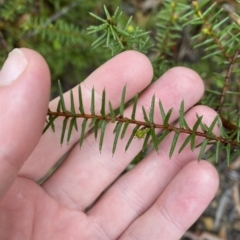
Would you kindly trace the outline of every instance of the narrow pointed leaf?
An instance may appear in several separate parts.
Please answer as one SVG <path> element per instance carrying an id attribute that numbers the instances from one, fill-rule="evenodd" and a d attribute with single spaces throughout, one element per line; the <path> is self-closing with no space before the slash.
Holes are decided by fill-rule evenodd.
<path id="1" fill-rule="evenodd" d="M 63 112 L 66 112 L 67 111 L 66 108 L 64 99 L 63 94 L 62 87 L 60 81 L 58 81 L 59 94 L 62 108 Z"/>
<path id="2" fill-rule="evenodd" d="M 104 23 L 106 23 L 106 20 L 98 16 L 93 13 L 89 12 L 90 15 L 95 18 Z"/>
<path id="3" fill-rule="evenodd" d="M 142 110 L 144 119 L 147 124 L 150 124 L 150 122 L 147 116 L 146 110 L 145 110 L 144 106 L 142 106 Z"/>
<path id="4" fill-rule="evenodd" d="M 82 95 L 81 87 L 79 84 L 78 88 L 78 92 L 79 104 L 79 110 L 81 114 L 85 114 L 84 109 Z"/>
<path id="5" fill-rule="evenodd" d="M 123 139 L 125 135 L 127 129 L 129 125 L 129 122 L 125 122 L 124 125 L 120 138 Z"/>
<path id="6" fill-rule="evenodd" d="M 229 168 L 231 157 L 231 145 L 229 144 L 228 143 L 226 147 L 227 159 L 227 165 Z"/>
<path id="7" fill-rule="evenodd" d="M 61 112 L 62 108 L 61 101 L 60 99 L 58 102 L 57 110 L 55 111 L 60 112 Z"/>
<path id="8" fill-rule="evenodd" d="M 44 128 L 42 134 L 44 134 L 48 129 L 50 126 L 52 128 L 53 132 L 55 131 L 54 124 L 55 119 L 59 116 L 51 116 L 48 121 L 48 122 Z"/>
<path id="9" fill-rule="evenodd" d="M 190 130 L 190 128 L 187 123 L 185 119 L 184 118 L 184 122 L 183 125 L 184 123 L 184 128 L 188 130 Z"/>
<path id="10" fill-rule="evenodd" d="M 178 138 L 179 138 L 180 132 L 175 132 L 172 142 L 170 150 L 169 157 L 171 158 L 174 152 L 177 142 Z"/>
<path id="11" fill-rule="evenodd" d="M 179 113 L 180 115 L 179 120 L 179 124 L 180 128 L 184 128 L 184 120 L 185 122 L 184 115 L 184 101 L 182 101 L 180 107 Z"/>
<path id="12" fill-rule="evenodd" d="M 150 123 L 152 123 L 153 125 L 154 121 L 154 115 L 155 101 L 155 93 L 152 98 L 150 111 L 149 114 L 149 119 Z"/>
<path id="13" fill-rule="evenodd" d="M 191 150 L 193 151 L 195 148 L 195 146 L 196 134 L 192 134 L 191 137 Z"/>
<path id="14" fill-rule="evenodd" d="M 213 129 L 218 121 L 219 116 L 217 115 L 214 120 L 211 124 L 209 128 L 208 129 L 208 134 L 212 134 Z"/>
<path id="15" fill-rule="evenodd" d="M 185 139 L 178 152 L 179 153 L 181 153 L 183 150 L 187 145 L 190 141 L 192 137 L 191 135 L 188 135 L 186 139 Z"/>
<path id="16" fill-rule="evenodd" d="M 107 122 L 106 121 L 102 121 L 101 126 L 101 132 L 100 136 L 99 149 L 101 153 L 104 138 L 106 128 Z"/>
<path id="17" fill-rule="evenodd" d="M 70 122 L 69 127 L 67 139 L 67 143 L 69 143 L 72 133 L 73 127 L 74 127 L 76 123 L 76 119 L 77 118 L 73 117 Z"/>
<path id="18" fill-rule="evenodd" d="M 198 160 L 201 160 L 203 155 L 204 155 L 206 148 L 207 145 L 209 141 L 209 139 L 206 139 L 202 142 L 200 152 L 198 158 Z"/>
<path id="19" fill-rule="evenodd" d="M 81 145 L 82 146 L 85 134 L 86 127 L 87 123 L 87 119 L 84 119 L 82 123 L 81 132 L 79 143 L 81 149 Z"/>
<path id="20" fill-rule="evenodd" d="M 92 115 L 95 115 L 95 94 L 94 87 L 92 88 L 91 97 L 91 109 L 90 110 Z"/>
<path id="21" fill-rule="evenodd" d="M 151 131 L 147 132 L 147 134 L 145 136 L 143 144 L 142 151 L 146 151 L 145 150 L 149 141 L 149 139 L 151 135 Z"/>
<path id="22" fill-rule="evenodd" d="M 69 118 L 67 117 L 65 117 L 63 121 L 63 124 L 61 136 L 61 142 L 60 140 L 61 144 L 63 143 L 66 130 L 67 123 Z"/>
<path id="23" fill-rule="evenodd" d="M 134 138 L 137 131 L 140 127 L 139 125 L 136 125 L 132 132 L 132 133 L 126 145 L 125 150 L 126 151 L 127 151 L 133 139 Z"/>
<path id="24" fill-rule="evenodd" d="M 89 123 L 89 128 L 92 128 L 95 124 L 96 120 L 97 122 L 97 117 L 93 117 L 95 118 L 92 118 L 90 124 Z"/>
<path id="25" fill-rule="evenodd" d="M 153 128 L 151 128 L 151 129 L 150 133 L 151 131 L 152 140 L 154 148 L 157 153 L 159 152 L 158 145 L 158 141 L 156 136 L 155 129 Z"/>
<path id="26" fill-rule="evenodd" d="M 159 105 L 161 116 L 164 123 L 165 117 L 166 115 L 161 101 L 159 99 Z"/>
<path id="27" fill-rule="evenodd" d="M 220 149 L 220 143 L 221 145 L 220 141 L 217 141 L 216 146 L 216 153 L 215 157 L 216 159 L 216 164 L 218 162 Z"/>
<path id="28" fill-rule="evenodd" d="M 133 108 L 131 118 L 133 120 L 135 120 L 136 109 L 138 100 L 138 95 L 137 93 L 134 97 L 133 104 Z"/>
<path id="29" fill-rule="evenodd" d="M 110 13 L 109 14 L 108 10 L 104 4 L 104 10 L 107 17 L 109 20 L 111 18 Z"/>
<path id="30" fill-rule="evenodd" d="M 120 116 L 123 116 L 124 108 L 125 101 L 126 89 L 126 85 L 125 85 L 122 92 L 121 101 L 119 111 Z"/>
<path id="31" fill-rule="evenodd" d="M 174 108 L 171 108 L 166 115 L 164 121 L 164 125 L 165 127 L 169 125 L 169 120 L 171 116 L 173 109 Z"/>
<path id="32" fill-rule="evenodd" d="M 100 112 L 102 116 L 105 116 L 105 105 L 106 97 L 106 93 L 105 88 L 102 93 L 102 101 L 101 108 Z"/>
<path id="33" fill-rule="evenodd" d="M 118 122 L 116 125 L 115 131 L 114 144 L 113 142 L 112 154 L 114 154 L 116 149 L 117 144 L 121 130 L 123 123 L 124 122 Z"/>
<path id="34" fill-rule="evenodd" d="M 73 92 L 71 88 L 70 95 L 70 108 L 72 113 L 77 113 L 75 111 L 75 107 L 73 93 Z"/>
<path id="35" fill-rule="evenodd" d="M 95 139 L 97 139 L 99 127 L 101 121 L 97 120 L 96 119 L 94 126 L 94 135 Z"/>
<path id="36" fill-rule="evenodd" d="M 193 127 L 193 132 L 196 132 L 199 126 L 202 121 L 203 116 L 202 116 L 198 117 L 198 118 L 196 122 Z"/>
<path id="37" fill-rule="evenodd" d="M 109 107 L 111 119 L 111 122 L 114 123 L 115 121 L 115 114 L 113 109 L 112 106 L 111 102 L 109 100 Z"/>

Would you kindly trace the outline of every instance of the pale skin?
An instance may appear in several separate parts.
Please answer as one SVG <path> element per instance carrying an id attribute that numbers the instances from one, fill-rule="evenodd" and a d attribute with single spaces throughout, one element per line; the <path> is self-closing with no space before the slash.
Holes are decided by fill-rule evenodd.
<path id="1" fill-rule="evenodd" d="M 166 138 L 159 146 L 159 153 L 151 152 L 143 161 L 130 171 L 113 182 L 123 171 L 142 147 L 142 140 L 135 138 L 129 149 L 125 154 L 124 148 L 128 137 L 134 125 L 130 127 L 126 137 L 118 143 L 117 149 L 113 157 L 111 152 L 113 140 L 112 130 L 115 126 L 108 124 L 101 155 L 98 149 L 98 143 L 91 134 L 87 136 L 81 149 L 77 143 L 80 133 L 74 132 L 69 144 L 64 143 L 61 147 L 60 140 L 62 119 L 57 120 L 55 134 L 49 129 L 46 134 L 41 135 L 44 124 L 48 106 L 55 111 L 58 99 L 53 100 L 49 105 L 50 74 L 45 60 L 35 51 L 27 49 L 21 49 L 28 61 L 27 69 L 11 84 L 0 88 L 0 107 L 2 114 L 0 120 L 0 231 L 1 239 L 8 240 L 41 240 L 110 239 L 132 240 L 161 239 L 175 240 L 179 239 L 201 214 L 208 205 L 214 196 L 218 187 L 218 175 L 214 167 L 206 161 L 197 161 L 199 149 L 192 151 L 187 147 L 180 155 L 176 151 L 170 160 L 168 156 L 172 135 Z M 136 115 L 136 119 L 142 120 L 142 104 L 148 111 L 154 92 L 157 100 L 160 98 L 166 111 L 174 107 L 171 122 L 178 118 L 180 102 L 184 99 L 186 111 L 186 119 L 189 125 L 193 125 L 196 119 L 196 113 L 204 116 L 204 123 L 210 124 L 217 115 L 213 110 L 205 106 L 193 106 L 202 96 L 204 89 L 203 82 L 195 72 L 187 68 L 179 67 L 169 70 L 152 85 L 147 88 L 153 76 L 152 67 L 148 59 L 142 54 L 132 51 L 128 51 L 120 54 L 106 63 L 94 72 L 81 84 L 83 92 L 85 111 L 90 108 L 90 95 L 93 85 L 96 92 L 96 111 L 100 111 L 101 93 L 104 87 L 107 93 L 107 100 L 111 100 L 113 107 L 118 107 L 120 103 L 120 97 L 123 86 L 127 85 L 126 100 L 130 99 L 138 92 L 145 90 L 139 101 Z M 55 173 L 40 186 L 35 182 L 43 177 L 54 164 L 71 148 L 71 151 L 65 161 Z M 156 107 L 155 116 L 155 122 L 161 123 L 160 111 Z M 177 146 L 179 147 L 187 135 L 181 135 Z M 131 106 L 125 111 L 125 116 L 131 116 Z M 77 88 L 73 88 L 74 93 L 77 107 Z M 65 96 L 67 106 L 69 106 L 69 92 Z M 108 190 L 95 202 L 98 197 L 109 185 Z M 203 139 L 197 138 L 198 143 Z M 79 129 L 81 121 L 79 118 Z"/>

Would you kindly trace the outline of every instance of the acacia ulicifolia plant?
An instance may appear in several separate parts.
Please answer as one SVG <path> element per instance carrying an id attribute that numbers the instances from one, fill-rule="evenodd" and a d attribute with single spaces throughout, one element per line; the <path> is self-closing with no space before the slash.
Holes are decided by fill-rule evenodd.
<path id="1" fill-rule="evenodd" d="M 84 109 L 82 94 L 80 85 L 78 92 L 79 111 L 75 110 L 73 95 L 70 91 L 70 109 L 66 109 L 61 85 L 59 81 L 60 98 L 57 110 L 49 109 L 47 122 L 44 132 L 51 126 L 54 131 L 54 121 L 59 117 L 63 117 L 63 123 L 61 139 L 61 144 L 70 140 L 72 132 L 80 130 L 80 147 L 82 146 L 87 129 L 92 129 L 95 134 L 95 138 L 99 138 L 99 150 L 101 151 L 107 124 L 115 124 L 112 152 L 114 155 L 119 139 L 123 139 L 130 124 L 135 126 L 127 142 L 125 149 L 127 151 L 133 140 L 142 139 L 143 143 L 142 150 L 146 149 L 148 143 L 152 142 L 154 149 L 158 152 L 158 146 L 170 133 L 174 132 L 169 153 L 170 158 L 175 150 L 181 152 L 187 145 L 193 150 L 200 147 L 199 160 L 204 156 L 207 145 L 215 145 L 215 158 L 217 162 L 221 150 L 226 151 L 227 163 L 236 155 L 240 153 L 240 118 L 236 100 L 240 94 L 237 90 L 238 86 L 235 81 L 240 77 L 239 59 L 240 45 L 240 27 L 236 20 L 240 18 L 237 14 L 228 12 L 209 0 L 199 1 L 193 1 L 190 6 L 186 0 L 172 1 L 168 0 L 163 3 L 161 8 L 156 14 L 155 37 L 150 39 L 150 33 L 141 30 L 133 24 L 131 18 L 123 25 L 121 19 L 122 15 L 118 7 L 112 16 L 104 5 L 105 18 L 89 13 L 101 23 L 97 26 L 88 27 L 88 34 L 96 34 L 96 39 L 91 46 L 98 48 L 104 47 L 115 55 L 130 48 L 147 54 L 149 51 L 155 57 L 151 59 L 154 67 L 155 75 L 158 76 L 168 69 L 182 63 L 173 58 L 172 49 L 181 39 L 183 32 L 190 28 L 191 37 L 189 41 L 189 48 L 200 48 L 203 54 L 194 66 L 197 71 L 206 61 L 213 66 L 206 76 L 210 81 L 206 84 L 208 88 L 201 102 L 215 109 L 219 113 L 209 127 L 202 122 L 203 116 L 196 116 L 196 121 L 193 127 L 189 127 L 184 117 L 184 102 L 182 101 L 179 111 L 179 126 L 177 127 L 170 122 L 172 109 L 166 111 L 161 102 L 152 97 L 150 111 L 142 107 L 143 121 L 135 119 L 136 108 L 138 100 L 138 94 L 131 100 L 133 107 L 130 119 L 124 116 L 124 110 L 126 106 L 125 98 L 127 87 L 122 88 L 121 103 L 119 109 L 113 109 L 111 102 L 106 102 L 106 93 L 103 89 L 100 115 L 95 113 L 95 92 L 92 88 L 90 109 Z M 154 110 L 157 101 L 162 120 L 161 124 L 154 122 Z M 176 149 L 177 142 L 181 134 L 188 134 L 180 148 Z M 195 140 L 198 135 L 204 139 L 200 144 L 196 145 Z M 220 130 L 220 136 L 215 135 L 213 130 L 217 126 Z M 84 119 L 80 127 L 76 124 L 79 117 Z"/>

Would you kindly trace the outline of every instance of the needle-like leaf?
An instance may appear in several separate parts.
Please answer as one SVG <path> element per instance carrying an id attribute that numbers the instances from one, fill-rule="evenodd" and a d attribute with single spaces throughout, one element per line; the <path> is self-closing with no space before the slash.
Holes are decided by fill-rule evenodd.
<path id="1" fill-rule="evenodd" d="M 202 142 L 200 152 L 198 158 L 198 160 L 201 160 L 204 153 L 205 153 L 206 147 L 209 141 L 209 139 L 206 139 Z"/>
<path id="2" fill-rule="evenodd" d="M 179 149 L 178 153 L 181 153 L 183 150 L 187 145 L 190 141 L 192 137 L 191 135 L 188 135 Z"/>
<path id="3" fill-rule="evenodd" d="M 67 123 L 69 118 L 67 117 L 65 117 L 63 121 L 62 133 L 61 134 L 61 141 L 60 139 L 61 145 L 63 143 L 66 130 Z"/>
<path id="4" fill-rule="evenodd" d="M 163 131 L 160 136 L 158 140 L 158 144 L 160 144 L 170 132 L 167 128 L 166 130 Z"/>
<path id="5" fill-rule="evenodd" d="M 101 108 L 100 112 L 102 116 L 105 116 L 105 105 L 106 97 L 106 93 L 105 88 L 102 93 L 102 101 Z"/>
<path id="6" fill-rule="evenodd" d="M 193 132 L 196 132 L 199 126 L 202 121 L 203 116 L 202 116 L 198 117 L 198 118 L 196 122 L 193 127 Z"/>
<path id="7" fill-rule="evenodd" d="M 64 99 L 63 94 L 62 87 L 60 82 L 58 79 L 58 83 L 59 93 L 60 99 L 63 112 L 67 112 Z"/>
<path id="8" fill-rule="evenodd" d="M 68 130 L 67 143 L 69 143 L 72 133 L 73 128 L 76 124 L 76 119 L 77 118 L 73 117 L 70 122 L 69 129 Z"/>
<path id="9" fill-rule="evenodd" d="M 113 146 L 112 150 L 112 154 L 114 154 L 116 149 L 117 144 L 121 130 L 123 123 L 124 122 L 118 122 L 115 129 L 115 134 Z"/>
<path id="10" fill-rule="evenodd" d="M 111 102 L 109 100 L 109 109 L 111 118 L 111 122 L 114 123 L 115 121 L 115 117 L 116 119 L 115 115 L 114 110 L 113 110 Z"/>
<path id="11" fill-rule="evenodd" d="M 145 150 L 149 141 L 149 139 L 151 135 L 151 131 L 148 131 L 145 136 L 143 144 L 142 151 L 146 151 Z"/>
<path id="12" fill-rule="evenodd" d="M 70 108 L 72 113 L 77 113 L 75 111 L 75 107 L 73 93 L 72 88 L 70 91 Z"/>
<path id="13" fill-rule="evenodd" d="M 125 150 L 126 151 L 127 151 L 133 139 L 134 138 L 137 131 L 140 127 L 139 125 L 136 125 L 132 132 L 132 133 L 126 145 Z"/>
<path id="14" fill-rule="evenodd" d="M 161 115 L 163 122 L 165 121 L 165 112 L 161 101 L 159 99 L 159 107 Z"/>
<path id="15" fill-rule="evenodd" d="M 123 116 L 124 108 L 125 101 L 126 89 L 126 85 L 125 85 L 122 92 L 121 101 L 119 111 L 120 116 Z"/>
<path id="16" fill-rule="evenodd" d="M 137 93 L 134 97 L 133 102 L 133 108 L 131 118 L 133 120 L 135 120 L 136 109 L 137 105 L 138 98 L 138 94 Z"/>
<path id="17" fill-rule="evenodd" d="M 125 135 L 127 129 L 129 125 L 129 122 L 125 122 L 124 125 L 120 138 L 123 139 Z"/>
<path id="18" fill-rule="evenodd" d="M 217 164 L 219 158 L 220 146 L 221 145 L 220 141 L 217 141 L 216 144 L 216 155 L 215 156 L 216 160 L 215 160 Z"/>
<path id="19" fill-rule="evenodd" d="M 49 127 L 51 127 L 54 133 L 55 128 L 54 127 L 54 122 L 58 116 L 50 116 L 46 125 L 43 130 L 42 134 L 43 134 L 47 131 Z"/>
<path id="20" fill-rule="evenodd" d="M 153 128 L 151 128 L 151 129 L 150 133 L 151 131 L 152 140 L 154 148 L 157 153 L 159 152 L 158 147 L 158 141 L 156 136 L 155 129 Z"/>
<path id="21" fill-rule="evenodd" d="M 185 119 L 184 118 L 184 101 L 182 101 L 180 106 L 179 115 L 180 113 L 179 122 L 180 128 L 184 128 L 185 124 L 184 123 Z"/>
<path id="22" fill-rule="evenodd" d="M 154 115 L 155 101 L 155 93 L 152 98 L 150 110 L 149 115 L 149 120 L 152 125 L 154 122 Z"/>
<path id="23" fill-rule="evenodd" d="M 87 119 L 84 119 L 82 123 L 81 132 L 79 143 L 81 149 L 81 145 L 82 146 L 85 134 L 86 127 L 87 123 Z"/>
<path id="24" fill-rule="evenodd" d="M 92 115 L 95 115 L 95 91 L 93 86 L 91 94 L 91 109 L 90 110 Z"/>
<path id="25" fill-rule="evenodd" d="M 84 109 L 82 95 L 81 87 L 79 84 L 78 88 L 78 92 L 79 104 L 79 110 L 81 114 L 85 114 Z"/>
<path id="26" fill-rule="evenodd" d="M 167 113 L 164 120 L 164 125 L 166 128 L 169 124 L 169 120 L 171 116 L 173 109 L 172 107 Z"/>
<path id="27" fill-rule="evenodd" d="M 229 144 L 228 143 L 226 147 L 226 151 L 227 155 L 226 153 L 227 157 L 227 165 L 229 168 L 231 157 L 231 145 Z"/>
<path id="28" fill-rule="evenodd" d="M 169 157 L 171 158 L 175 149 L 177 143 L 178 137 L 179 139 L 180 132 L 176 131 L 173 138 L 170 150 Z"/>
<path id="29" fill-rule="evenodd" d="M 103 142 L 103 141 L 105 133 L 107 122 L 106 121 L 102 121 L 101 124 L 101 132 L 100 136 L 99 149 L 101 153 Z"/>
<path id="30" fill-rule="evenodd" d="M 142 110 L 144 119 L 147 124 L 150 124 L 150 122 L 147 116 L 146 110 L 145 110 L 144 106 L 142 106 Z"/>

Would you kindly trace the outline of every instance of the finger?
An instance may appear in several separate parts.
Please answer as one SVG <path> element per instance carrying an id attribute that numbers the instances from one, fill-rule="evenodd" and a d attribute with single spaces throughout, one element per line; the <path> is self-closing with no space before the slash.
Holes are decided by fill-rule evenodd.
<path id="1" fill-rule="evenodd" d="M 209 163 L 205 161 L 192 161 L 185 166 L 170 183 L 153 206 L 145 213 L 135 220 L 119 239 L 166 239 L 173 240 L 180 239 L 184 233 L 197 219 L 206 208 L 215 195 L 218 187 L 219 181 L 218 175 L 216 169 Z"/>
<path id="2" fill-rule="evenodd" d="M 38 142 L 40 138 L 44 123 L 49 99 L 50 79 L 49 70 L 45 61 L 38 53 L 28 49 L 16 49 L 11 52 L 0 73 L 0 106 L 1 112 L 5 114 L 0 119 L 0 129 L 1 134 L 0 143 L 0 197 L 2 197 L 13 182 L 16 176 L 18 171 L 24 162 L 33 150 Z"/>
<path id="3" fill-rule="evenodd" d="M 62 166 L 58 170 L 43 186 L 51 195 L 60 200 L 62 204 L 68 207 L 82 210 L 89 206 L 109 184 L 111 184 L 116 178 L 126 167 L 141 149 L 142 145 L 142 141 L 135 139 L 132 143 L 130 149 L 124 154 L 126 144 L 134 126 L 129 126 L 128 132 L 123 140 L 118 142 L 117 150 L 112 157 L 113 134 L 114 124 L 109 124 L 105 132 L 105 138 L 101 154 L 99 154 L 98 141 L 95 141 L 93 134 L 87 137 L 81 149 L 77 145 L 72 151 Z M 199 76 L 191 70 L 184 68 L 174 68 L 165 74 L 156 82 L 147 89 L 140 98 L 136 114 L 136 119 L 143 120 L 142 111 L 142 105 L 147 108 L 150 106 L 152 96 L 155 91 L 156 99 L 161 99 L 166 109 L 173 107 L 172 120 L 174 120 L 178 117 L 179 111 L 180 102 L 184 97 L 186 109 L 190 108 L 191 105 L 196 103 L 201 97 L 203 90 L 203 83 Z M 158 115 L 160 115 L 159 109 L 156 108 L 156 122 L 161 124 L 162 120 Z M 132 106 L 125 111 L 124 116 L 131 116 Z M 75 188 L 81 189 L 81 191 L 74 191 Z M 71 182 L 71 187 L 68 186 Z"/>
<path id="4" fill-rule="evenodd" d="M 95 108 L 96 114 L 100 112 L 101 102 L 101 95 L 104 87 L 106 91 L 106 102 L 111 101 L 113 108 L 117 108 L 120 104 L 122 88 L 126 85 L 128 90 L 126 96 L 126 101 L 132 98 L 137 93 L 146 87 L 151 81 L 153 72 L 152 67 L 147 57 L 140 53 L 133 51 L 128 51 L 118 55 L 106 63 L 90 75 L 81 85 L 84 102 L 84 108 L 87 114 L 90 112 L 91 98 L 91 93 L 93 86 L 95 90 Z M 55 131 L 54 133 L 50 130 L 43 135 L 39 144 L 22 169 L 20 173 L 23 176 L 36 180 L 41 179 L 58 160 L 79 140 L 80 134 L 79 132 L 73 132 L 69 144 L 64 143 L 61 147 L 60 141 L 62 129 L 62 118 L 58 118 L 55 122 Z M 70 94 L 68 92 L 64 94 L 66 108 L 70 108 Z M 78 86 L 73 89 L 73 91 L 75 102 L 75 106 L 78 106 Z M 50 109 L 56 109 L 59 99 L 57 98 L 50 103 Z M 81 126 L 82 120 L 78 120 L 78 125 Z"/>
<path id="5" fill-rule="evenodd" d="M 172 136 L 168 136 L 159 146 L 160 150 L 159 154 L 154 151 L 145 158 L 145 159 L 129 172 L 121 177 L 98 201 L 87 214 L 94 219 L 96 218 L 100 226 L 110 239 L 116 239 L 126 228 L 132 222 L 144 213 L 156 200 L 161 194 L 170 182 L 176 175 L 188 162 L 197 158 L 200 150 L 198 147 L 193 151 L 189 148 L 185 148 L 179 155 L 177 150 L 171 159 L 169 159 L 169 151 L 168 147 L 171 146 Z M 190 127 L 193 126 L 196 121 L 196 113 L 204 116 L 203 123 L 209 126 L 216 116 L 216 112 L 207 107 L 200 106 L 196 106 L 187 113 L 185 117 Z M 186 137 L 186 133 L 179 137 L 177 148 L 181 146 Z M 196 140 L 196 144 L 200 143 L 203 139 L 199 137 Z M 114 227 L 114 226 L 118 226 L 118 230 Z M 213 130 L 217 133 L 217 129 Z"/>

